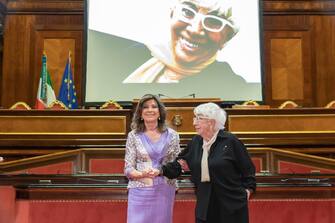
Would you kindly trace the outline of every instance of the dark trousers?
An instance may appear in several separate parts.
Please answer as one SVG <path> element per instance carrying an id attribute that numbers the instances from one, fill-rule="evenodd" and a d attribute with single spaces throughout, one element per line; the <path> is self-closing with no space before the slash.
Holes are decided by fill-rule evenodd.
<path id="1" fill-rule="evenodd" d="M 196 218 L 196 223 L 248 223 L 249 221 L 248 210 L 248 206 L 246 205 L 243 207 L 237 210 L 232 213 L 222 211 L 222 208 L 220 208 L 220 205 L 217 200 L 215 195 L 213 195 L 212 197 L 211 195 L 207 216 L 207 220 L 201 220 Z"/>

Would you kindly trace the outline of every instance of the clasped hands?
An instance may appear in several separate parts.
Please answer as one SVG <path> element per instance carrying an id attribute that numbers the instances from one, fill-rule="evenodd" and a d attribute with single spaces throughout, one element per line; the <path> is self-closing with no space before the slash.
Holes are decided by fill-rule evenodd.
<path id="1" fill-rule="evenodd" d="M 150 177 L 148 178 L 153 178 L 159 175 L 160 174 L 160 170 L 155 168 L 149 168 L 145 169 L 141 171 L 140 171 L 142 176 L 141 177 L 145 178 Z"/>
<path id="2" fill-rule="evenodd" d="M 182 159 L 178 159 L 177 162 L 181 165 L 182 171 L 182 172 L 189 171 L 190 171 L 189 167 L 186 161 Z"/>

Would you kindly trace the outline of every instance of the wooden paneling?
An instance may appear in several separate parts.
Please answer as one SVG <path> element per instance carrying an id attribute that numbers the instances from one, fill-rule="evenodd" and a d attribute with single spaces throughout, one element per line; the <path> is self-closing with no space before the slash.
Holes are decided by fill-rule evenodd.
<path id="1" fill-rule="evenodd" d="M 281 133 L 279 132 L 288 133 L 309 133 L 313 132 L 318 133 L 335 133 L 335 127 L 333 123 L 335 123 L 335 114 L 315 114 L 301 115 L 297 114 L 285 115 L 280 115 L 276 114 L 272 115 L 257 115 L 253 116 L 247 115 L 233 115 L 229 116 L 229 130 L 237 133 L 242 132 L 267 133 L 265 132 L 276 133 L 274 132 Z"/>
<path id="2" fill-rule="evenodd" d="M 316 105 L 320 106 L 324 106 L 330 101 L 335 99 L 335 93 L 334 89 L 335 81 L 335 21 L 335 15 L 323 16 L 316 15 L 311 17 L 311 22 L 313 25 L 312 34 L 315 42 L 313 48 L 316 66 L 315 71 L 315 91 L 317 92 L 316 97 Z"/>
<path id="3" fill-rule="evenodd" d="M 125 146 L 127 134 L 130 130 L 130 124 L 132 116 L 132 111 L 127 109 L 111 110 L 81 110 L 64 110 L 60 111 L 50 110 L 45 111 L 37 110 L 0 110 L 0 152 L 7 160 L 24 156 L 28 157 L 73 149 L 74 148 L 110 147 Z M 334 109 L 300 108 L 293 109 L 226 109 L 228 116 L 226 128 L 237 135 L 248 147 L 269 147 L 311 154 L 323 155 L 332 158 L 335 154 L 335 120 Z M 193 107 L 167 107 L 167 120 L 172 128 L 176 129 L 180 135 L 181 143 L 183 147 L 190 141 L 195 132 L 193 124 Z"/>
<path id="4" fill-rule="evenodd" d="M 267 14 L 322 14 L 329 14 L 334 13 L 335 9 L 335 3 L 334 1 L 324 0 L 292 0 L 288 1 L 282 0 L 264 0 L 263 3 L 264 12 Z"/>
<path id="5" fill-rule="evenodd" d="M 311 70 L 312 68 L 312 52 L 310 48 L 310 42 L 309 19 L 305 16 L 286 16 L 288 17 L 271 16 L 263 28 L 270 30 L 266 32 L 264 41 L 266 62 L 265 66 L 267 75 L 265 88 L 266 90 L 266 101 L 273 106 L 278 106 L 287 100 L 293 100 L 304 107 L 313 106 L 313 90 Z"/>
<path id="6" fill-rule="evenodd" d="M 35 66 L 34 68 L 36 76 L 35 79 L 38 80 L 42 64 L 41 59 L 43 51 L 45 51 L 48 57 L 48 69 L 50 73 L 52 79 L 55 92 L 57 97 L 61 83 L 61 82 L 65 67 L 70 50 L 71 52 L 71 57 L 73 77 L 76 89 L 77 97 L 80 105 L 81 103 L 81 95 L 82 72 L 83 68 L 82 63 L 82 49 L 83 41 L 82 43 L 83 33 L 81 26 L 70 26 L 66 25 L 62 26 L 48 25 L 36 25 L 34 30 L 36 38 L 35 51 L 40 53 L 35 54 Z M 37 84 L 36 86 L 36 92 L 37 90 Z M 38 85 L 38 81 L 36 82 Z"/>
<path id="7" fill-rule="evenodd" d="M 1 107 L 1 97 L 2 87 L 1 82 L 2 84 L 2 79 L 3 73 L 2 75 L 3 59 L 3 37 L 5 21 L 6 11 L 6 5 L 5 7 L 6 2 L 5 0 L 1 0 L 0 3 L 0 109 Z"/>
<path id="8" fill-rule="evenodd" d="M 324 106 L 329 102 L 335 99 L 335 92 L 333 88 L 335 81 L 335 63 L 333 63 L 335 56 L 334 50 L 335 46 L 335 3 L 331 1 L 319 0 L 314 1 L 308 0 L 266 0 L 262 1 L 263 13 L 262 21 L 263 25 L 263 49 L 265 73 L 265 103 L 275 107 L 287 100 L 293 100 L 304 107 L 313 106 Z M 3 64 L 3 76 L 0 75 L 1 87 L 0 86 L 1 105 L 6 108 L 18 101 L 26 101 L 31 107 L 34 103 L 41 63 L 40 59 L 43 49 L 48 50 L 50 71 L 54 80 L 56 93 L 59 87 L 59 79 L 65 63 L 62 59 L 70 47 L 73 51 L 74 73 L 78 95 L 80 100 L 82 92 L 83 66 L 82 62 L 83 56 L 84 0 L 61 0 L 57 1 L 49 0 L 20 0 L 6 1 L 0 1 L 2 15 L 6 14 L 4 39 Z"/>
<path id="9" fill-rule="evenodd" d="M 62 81 L 62 77 L 64 72 L 64 69 L 60 69 L 65 67 L 66 63 L 66 61 L 64 61 L 64 58 L 68 58 L 68 55 L 72 53 L 69 52 L 74 52 L 75 44 L 75 39 L 58 39 L 55 38 L 51 39 L 45 39 L 44 42 L 44 46 L 43 48 L 46 53 L 48 56 L 48 69 L 50 73 L 54 75 L 50 78 L 52 78 L 54 86 L 60 86 Z M 55 94 L 59 96 L 59 88 L 55 88 Z M 72 66 L 71 68 L 74 74 L 77 72 L 75 71 Z M 74 76 L 74 82 L 76 83 L 76 79 Z M 73 63 L 75 63 L 75 60 L 72 60 Z"/>
<path id="10" fill-rule="evenodd" d="M 120 148 L 98 148 L 80 149 L 61 152 L 44 155 L 12 161 L 8 161 L 0 163 L 0 171 L 2 172 L 21 173 L 26 171 L 33 174 L 30 170 L 46 171 L 43 173 L 48 174 L 57 173 L 57 171 L 70 171 L 68 167 L 72 166 L 72 170 L 71 173 L 95 173 L 110 174 L 112 173 L 123 174 L 125 149 L 124 147 Z M 256 173 L 276 174 L 283 173 L 279 171 L 281 166 L 293 170 L 289 173 L 305 174 L 310 173 L 311 170 L 317 170 L 323 173 L 335 173 L 335 160 L 327 158 L 310 155 L 277 149 L 269 148 L 263 147 L 265 148 L 248 148 L 248 151 L 256 167 Z M 67 164 L 64 163 L 68 160 Z"/>
<path id="11" fill-rule="evenodd" d="M 271 41 L 271 64 L 272 84 L 271 86 L 273 90 L 272 93 L 272 100 L 285 100 L 289 98 L 296 101 L 299 100 L 299 101 L 303 100 L 304 96 L 303 91 L 303 76 L 302 53 L 302 44 L 300 39 L 280 39 L 273 38 Z"/>
<path id="12" fill-rule="evenodd" d="M 335 94 L 331 87 L 335 84 L 335 79 L 333 74 L 335 71 L 335 65 L 333 62 L 335 55 L 334 51 L 335 45 L 334 37 L 335 33 L 334 21 L 335 9 L 335 3 L 331 1 L 316 0 L 318 1 L 302 0 L 283 1 L 281 0 L 264 0 L 263 5 L 264 45 L 266 90 L 265 95 L 266 97 L 265 102 L 273 106 L 277 106 L 282 102 L 286 100 L 294 100 L 299 104 L 306 107 L 311 106 L 324 106 L 335 98 Z M 287 48 L 288 44 L 293 48 Z M 281 58 L 285 55 L 290 57 Z M 278 61 L 278 56 L 281 57 Z"/>
<path id="13" fill-rule="evenodd" d="M 168 111 L 166 119 L 169 125 L 181 134 L 195 134 L 195 131 L 193 125 L 193 119 L 194 115 L 193 114 L 193 109 L 195 108 L 189 107 L 191 108 L 183 107 L 179 107 L 181 108 L 175 107 L 168 107 L 167 110 Z"/>
<path id="14" fill-rule="evenodd" d="M 26 111 L 22 110 L 11 110 L 13 111 L 0 110 L 0 146 L 3 154 L 7 152 L 3 151 L 13 147 L 20 150 L 16 153 L 24 154 L 30 151 L 19 151 L 25 148 L 37 152 L 38 148 L 42 151 L 45 150 L 45 154 L 58 149 L 67 150 L 74 147 L 85 146 L 106 146 L 125 145 L 125 140 L 130 129 L 131 110 L 123 110 L 61 110 L 63 111 L 49 110 L 45 111 L 35 110 Z"/>
<path id="15" fill-rule="evenodd" d="M 4 35 L 4 52 L 3 67 L 2 90 L 2 103 L 4 107 L 8 107 L 18 101 L 28 102 L 32 106 L 34 91 L 32 86 L 37 85 L 36 81 L 30 73 L 31 43 L 31 33 L 30 29 L 34 22 L 34 18 L 30 16 L 11 16 L 7 15 L 6 19 Z M 37 93 L 35 90 L 35 96 Z"/>
<path id="16" fill-rule="evenodd" d="M 285 150 L 325 156 L 332 158 L 334 157 L 335 130 L 332 123 L 334 121 L 334 109 L 306 108 L 301 109 L 297 108 L 292 109 L 231 109 L 227 110 L 228 114 L 228 122 L 227 124 L 228 130 L 234 133 L 249 147 L 260 146 L 270 146 L 273 148 L 279 148 Z"/>
<path id="17" fill-rule="evenodd" d="M 7 9 L 9 14 L 31 14 L 35 13 L 44 14 L 81 14 L 83 11 L 83 6 L 84 0 L 56 0 L 58 1 L 52 0 L 15 0 L 7 1 L 3 0 L 2 2 L 7 5 Z"/>
<path id="18" fill-rule="evenodd" d="M 125 150 L 125 148 L 92 148 L 90 149 L 81 149 L 51 154 L 8 162 L 4 162 L 0 163 L 0 169 L 2 173 L 21 173 L 27 170 L 47 169 L 49 166 L 49 172 L 44 172 L 43 174 L 49 175 L 58 170 L 62 170 L 71 166 L 72 170 L 69 174 L 93 174 L 96 172 L 91 172 L 97 163 L 101 162 L 101 174 L 109 174 L 109 169 L 112 160 L 118 161 L 115 165 L 121 165 L 121 173 L 117 174 L 119 180 L 113 183 L 119 185 L 125 182 L 123 171 L 122 169 L 124 165 L 123 161 Z M 269 148 L 247 148 L 253 160 L 255 158 L 261 160 L 260 167 L 261 173 L 258 173 L 259 176 L 266 175 L 276 175 L 281 174 L 279 168 L 282 163 L 291 163 L 292 172 L 287 174 L 293 173 L 302 175 L 303 174 L 308 175 L 309 173 L 312 179 L 314 173 L 299 172 L 299 165 L 303 165 L 312 169 L 323 170 L 327 172 L 321 174 L 331 174 L 335 172 L 335 160 L 321 157 L 292 152 Z M 181 188 L 191 184 L 191 182 L 189 181 L 185 181 Z M 56 177 L 61 179 L 65 177 L 62 175 Z M 72 180 L 71 176 L 67 176 L 68 180 Z M 312 183 L 321 183 L 316 181 L 312 181 Z M 185 171 L 186 176 L 190 174 Z M 105 171 L 102 169 L 105 164 Z M 296 164 L 298 169 L 294 169 Z M 6 185 L 6 182 L 0 182 Z M 266 183 L 274 183 L 269 181 Z M 258 182 L 263 184 L 266 182 Z M 302 183 L 309 183 L 307 182 L 299 182 Z M 334 178 L 335 174 L 331 176 Z M 39 179 L 35 177 L 34 180 Z M 298 181 L 297 179 L 291 179 Z"/>
<path id="19" fill-rule="evenodd" d="M 47 116 L 26 116 L 22 117 L 0 116 L 0 134 L 14 134 L 23 135 L 44 134 L 48 135 L 53 134 L 57 135 L 76 134 L 90 134 L 123 135 L 127 135 L 126 116 L 101 116 L 97 117 L 87 116 L 76 116 L 78 117 L 70 116 Z"/>
<path id="20" fill-rule="evenodd" d="M 4 36 L 4 46 L 3 75 L 1 85 L 1 100 L 2 106 L 6 108 L 18 101 L 23 101 L 33 107 L 36 98 L 38 82 L 41 68 L 41 57 L 44 50 L 46 51 L 48 58 L 49 71 L 51 75 L 56 93 L 59 89 L 69 50 L 71 50 L 75 84 L 76 85 L 78 98 L 80 103 L 81 97 L 81 84 L 83 76 L 82 72 L 83 44 L 83 31 L 84 27 L 83 16 L 83 6 L 84 2 L 81 0 L 73 1 L 30 0 L 32 1 L 11 1 L 7 3 L 7 12 Z"/>

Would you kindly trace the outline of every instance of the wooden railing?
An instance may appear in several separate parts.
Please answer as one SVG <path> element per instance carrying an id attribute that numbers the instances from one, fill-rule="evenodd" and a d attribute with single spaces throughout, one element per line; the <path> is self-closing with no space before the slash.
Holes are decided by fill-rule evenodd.
<path id="1" fill-rule="evenodd" d="M 5 173 L 13 172 L 20 173 L 67 173 L 71 174 L 84 173 L 113 173 L 122 174 L 123 170 L 124 148 L 87 148 L 49 154 L 18 160 L 0 163 L 0 172 Z M 259 173 L 268 174 L 272 174 L 283 173 L 287 174 L 302 173 L 335 173 L 335 160 L 327 158 L 270 148 L 249 148 L 249 152 L 257 168 Z M 42 169 L 40 167 L 49 167 Z"/>
<path id="2" fill-rule="evenodd" d="M 335 159 L 326 158 L 317 156 L 288 151 L 278 149 L 268 148 L 249 148 L 248 150 L 251 155 L 254 162 L 257 162 L 258 159 L 260 163 L 260 172 L 273 174 L 274 173 L 288 174 L 303 173 L 321 173 L 319 172 L 328 173 L 335 173 Z"/>

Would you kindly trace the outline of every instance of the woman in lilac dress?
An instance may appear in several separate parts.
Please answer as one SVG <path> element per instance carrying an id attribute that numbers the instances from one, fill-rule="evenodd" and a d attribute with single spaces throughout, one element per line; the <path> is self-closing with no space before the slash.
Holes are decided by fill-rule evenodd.
<path id="1" fill-rule="evenodd" d="M 129 178 L 128 187 L 128 200 L 127 223 L 172 223 L 172 217 L 175 192 L 175 181 L 167 178 L 161 175 L 161 166 L 174 160 L 180 151 L 179 140 L 178 134 L 172 129 L 167 127 L 165 122 L 166 116 L 166 111 L 164 106 L 157 96 L 149 94 L 145 94 L 141 99 L 138 104 L 134 114 L 131 126 L 132 130 L 128 135 L 126 146 L 125 161 L 125 175 Z"/>

